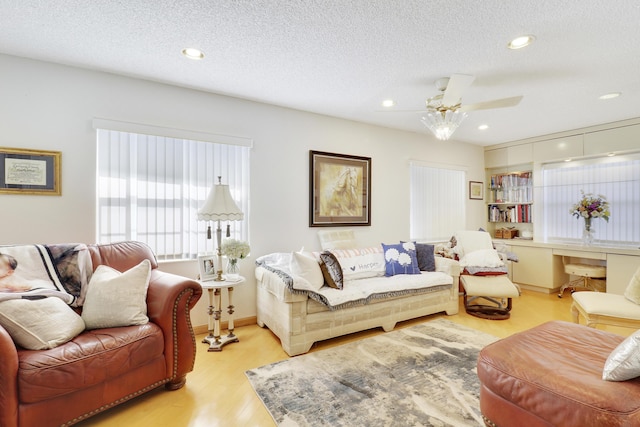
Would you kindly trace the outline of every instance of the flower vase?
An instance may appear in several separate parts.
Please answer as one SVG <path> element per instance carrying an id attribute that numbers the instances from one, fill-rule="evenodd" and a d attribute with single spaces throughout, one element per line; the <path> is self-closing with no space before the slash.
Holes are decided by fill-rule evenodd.
<path id="1" fill-rule="evenodd" d="M 585 246 L 591 246 L 593 243 L 594 238 L 593 233 L 593 231 L 591 227 L 591 219 L 593 218 L 588 217 L 590 218 L 584 218 L 585 224 L 583 232 L 583 238 L 582 238 L 584 247 Z"/>
<path id="2" fill-rule="evenodd" d="M 230 280 L 237 280 L 239 277 L 239 272 L 238 259 L 236 258 L 229 258 L 227 264 L 226 278 Z"/>

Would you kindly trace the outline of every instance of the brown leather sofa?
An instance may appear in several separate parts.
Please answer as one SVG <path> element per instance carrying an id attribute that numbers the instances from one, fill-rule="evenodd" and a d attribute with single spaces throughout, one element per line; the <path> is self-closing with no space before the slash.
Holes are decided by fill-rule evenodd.
<path id="1" fill-rule="evenodd" d="M 572 323 L 557 321 L 552 321 L 496 342 L 484 348 L 479 355 L 477 370 L 481 384 L 480 393 L 480 408 L 487 426 L 511 427 L 592 426 L 604 427 L 613 426 L 640 426 L 640 378 L 616 383 L 602 380 L 604 365 L 610 353 L 624 340 L 622 336 Z"/>
<path id="2" fill-rule="evenodd" d="M 193 370 L 196 351 L 195 338 L 190 320 L 190 311 L 201 296 L 202 290 L 198 282 L 157 270 L 158 264 L 150 247 L 138 242 L 122 242 L 108 245 L 88 245 L 94 269 L 102 263 L 123 272 L 147 259 L 151 260 L 152 270 L 147 295 L 147 312 L 150 322 L 144 325 L 92 330 L 86 330 L 69 342 L 49 350 L 26 350 L 16 346 L 7 332 L 0 326 L 0 427 L 64 426 L 70 425 L 163 385 L 169 390 L 180 389 L 185 383 L 187 373 Z"/>

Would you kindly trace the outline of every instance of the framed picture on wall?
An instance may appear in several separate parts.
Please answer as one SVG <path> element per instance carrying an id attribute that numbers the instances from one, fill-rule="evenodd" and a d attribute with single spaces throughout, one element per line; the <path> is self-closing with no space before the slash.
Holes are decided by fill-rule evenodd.
<path id="1" fill-rule="evenodd" d="M 324 226 L 371 226 L 371 158 L 316 151 L 310 151 L 310 177 L 309 226 L 313 227 Z"/>
<path id="2" fill-rule="evenodd" d="M 198 258 L 198 262 L 200 277 L 200 281 L 206 281 L 213 280 L 216 276 L 215 262 L 216 256 L 214 255 L 199 255 Z"/>
<path id="3" fill-rule="evenodd" d="M 469 199 L 478 200 L 483 200 L 484 196 L 483 195 L 483 182 L 469 181 Z"/>
<path id="4" fill-rule="evenodd" d="M 0 147 L 0 193 L 13 194 L 61 195 L 60 176 L 60 168 L 61 152 L 11 148 Z"/>

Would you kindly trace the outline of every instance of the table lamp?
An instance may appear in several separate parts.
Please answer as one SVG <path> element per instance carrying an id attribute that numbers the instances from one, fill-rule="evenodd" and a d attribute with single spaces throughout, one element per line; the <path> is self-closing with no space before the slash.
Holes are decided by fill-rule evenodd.
<path id="1" fill-rule="evenodd" d="M 222 263 L 221 244 L 222 232 L 220 222 L 223 221 L 242 220 L 244 216 L 243 212 L 237 206 L 230 193 L 229 186 L 221 184 L 221 178 L 219 175 L 217 184 L 213 186 L 203 206 L 198 210 L 197 219 L 201 221 L 217 221 L 216 237 L 217 247 L 217 265 L 215 281 L 224 281 L 222 274 Z M 209 224 L 207 230 L 207 238 L 211 240 L 211 225 Z M 230 237 L 230 225 L 227 223 L 227 237 Z"/>

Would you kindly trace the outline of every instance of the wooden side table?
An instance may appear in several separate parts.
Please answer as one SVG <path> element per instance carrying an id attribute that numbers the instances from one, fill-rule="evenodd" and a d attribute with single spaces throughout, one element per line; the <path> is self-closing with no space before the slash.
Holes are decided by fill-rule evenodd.
<path id="1" fill-rule="evenodd" d="M 222 347 L 226 344 L 240 341 L 238 337 L 233 333 L 234 329 L 233 317 L 234 309 L 232 298 L 234 287 L 245 283 L 245 278 L 241 276 L 237 280 L 213 281 L 200 281 L 202 288 L 207 290 L 209 298 L 208 317 L 208 330 L 209 334 L 201 342 L 210 344 L 208 351 L 222 351 Z M 226 289 L 228 294 L 228 304 L 227 311 L 229 315 L 228 322 L 228 335 L 221 337 L 221 330 L 220 323 L 222 310 L 221 305 L 221 295 L 222 289 Z"/>

